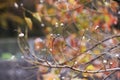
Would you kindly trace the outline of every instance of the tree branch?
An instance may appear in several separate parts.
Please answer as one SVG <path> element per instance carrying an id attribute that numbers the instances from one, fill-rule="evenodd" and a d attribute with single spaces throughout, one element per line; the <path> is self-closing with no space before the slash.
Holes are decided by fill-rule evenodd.
<path id="1" fill-rule="evenodd" d="M 74 66 L 62 65 L 52 65 L 48 64 L 50 65 L 44 64 L 39 63 L 38 65 L 41 65 L 46 67 L 57 68 L 68 68 L 72 70 L 77 72 L 88 73 L 92 73 L 92 74 L 96 73 L 100 73 L 114 71 L 120 71 L 120 68 L 113 68 L 107 69 L 106 67 L 106 70 L 92 70 L 94 71 L 90 70 L 92 71 L 88 70 L 83 70 L 76 68 L 72 67 Z"/>
<path id="2" fill-rule="evenodd" d="M 103 44 L 102 43 L 114 38 L 120 37 L 120 34 L 116 35 L 114 35 L 107 38 L 101 41 L 100 41 L 94 45 L 90 48 L 89 48 L 82 53 L 81 53 L 76 56 L 72 58 L 68 61 L 66 61 L 60 64 L 65 64 L 70 61 L 72 61 L 77 58 L 83 54 L 86 54 L 87 52 L 92 50 L 99 45 Z"/>

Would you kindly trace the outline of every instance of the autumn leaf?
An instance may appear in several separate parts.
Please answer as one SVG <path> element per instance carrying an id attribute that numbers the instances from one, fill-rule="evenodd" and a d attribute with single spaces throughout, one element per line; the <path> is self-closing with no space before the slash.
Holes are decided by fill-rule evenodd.
<path id="1" fill-rule="evenodd" d="M 88 65 L 90 66 L 87 66 L 86 70 L 94 70 L 94 66 L 92 65 Z"/>
<path id="2" fill-rule="evenodd" d="M 32 22 L 30 18 L 25 17 L 25 20 L 30 30 L 32 30 Z"/>

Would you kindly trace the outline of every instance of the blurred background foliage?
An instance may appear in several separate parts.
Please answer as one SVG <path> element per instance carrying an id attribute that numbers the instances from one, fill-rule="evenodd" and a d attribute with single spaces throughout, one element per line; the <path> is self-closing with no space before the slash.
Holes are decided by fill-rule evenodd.
<path id="1" fill-rule="evenodd" d="M 43 1 L 35 0 L 10 0 L 12 1 L 6 0 L 1 0 L 0 3 L 0 28 L 1 32 L 0 36 L 3 37 L 8 36 L 8 35 L 12 37 L 15 36 L 17 32 L 15 31 L 17 28 L 22 26 L 23 30 L 24 30 L 26 26 L 28 26 L 31 31 L 30 34 L 30 36 L 43 36 L 48 33 L 53 31 L 55 33 L 63 33 L 60 31 L 66 30 L 65 33 L 67 32 L 71 32 L 73 33 L 79 31 L 77 30 L 82 30 L 86 28 L 88 28 L 88 26 L 92 26 L 91 29 L 94 28 L 95 25 L 99 24 L 104 27 L 104 23 L 106 23 L 107 27 L 110 28 L 111 24 L 115 22 L 116 21 L 115 16 L 114 16 L 110 14 L 114 14 L 113 12 L 117 12 L 116 11 L 118 7 L 117 3 L 111 0 L 110 4 L 107 4 L 106 0 L 98 0 L 100 1 L 92 0 L 78 0 L 76 1 L 72 0 L 68 0 L 69 4 L 68 5 L 66 1 L 65 4 L 63 0 L 63 2 L 58 2 L 53 0 L 49 1 L 47 0 Z M 30 13 L 36 18 L 32 19 L 30 18 L 33 18 L 29 15 Z M 64 26 L 64 29 L 58 26 L 60 26 L 60 25 Z M 106 8 L 110 8 L 110 10 L 109 12 Z M 55 26 L 59 27 L 59 29 L 58 30 Z M 22 5 L 25 9 L 25 11 L 22 7 Z M 40 28 L 42 26 L 45 28 Z M 26 21 L 27 23 L 28 25 L 26 25 Z M 40 20 L 37 22 L 35 21 Z M 2 34 L 6 33 L 5 34 L 5 35 Z M 115 5 L 113 6 L 110 5 Z M 69 9 L 68 11 L 66 10 Z M 29 5 L 28 3 L 29 1 Z M 36 19 L 38 20 L 35 20 Z M 64 24 L 66 25 L 63 25 Z M 41 29 L 43 30 L 40 30 Z"/>
<path id="2" fill-rule="evenodd" d="M 53 0 L 47 1 L 49 0 L 10 0 L 12 1 L 6 0 L 1 0 L 0 3 L 0 36 L 3 37 L 13 37 L 17 36 L 17 31 L 16 31 L 18 27 L 22 27 L 23 30 L 27 28 L 25 27 L 29 28 L 29 36 L 44 36 L 47 34 L 52 33 L 50 32 L 61 34 L 64 32 L 64 35 L 66 35 L 69 33 L 75 33 L 79 31 L 84 30 L 87 28 L 91 28 L 92 30 L 98 25 L 103 28 L 105 28 L 105 27 L 110 30 L 112 24 L 117 23 L 117 20 L 116 15 L 118 7 L 118 3 L 112 0 L 107 0 L 109 1 L 103 0 L 97 0 L 99 1 L 93 0 L 78 0 L 76 1 L 72 0 L 68 0 L 67 2 L 63 0 L 60 2 L 58 2 Z M 68 2 L 69 4 L 66 3 Z M 29 5 L 28 3 L 29 1 Z"/>

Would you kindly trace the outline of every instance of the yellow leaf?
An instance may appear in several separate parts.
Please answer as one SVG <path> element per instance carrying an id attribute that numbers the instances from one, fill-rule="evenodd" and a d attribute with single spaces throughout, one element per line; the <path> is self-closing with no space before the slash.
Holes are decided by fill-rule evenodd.
<path id="1" fill-rule="evenodd" d="M 94 68 L 94 66 L 93 65 L 89 65 L 86 69 L 87 70 L 93 70 Z"/>
<path id="2" fill-rule="evenodd" d="M 86 46 L 82 45 L 80 51 L 83 52 L 86 50 Z M 86 43 L 81 43 L 84 44 Z"/>
<path id="3" fill-rule="evenodd" d="M 50 14 L 50 15 L 56 12 L 55 11 L 55 10 L 51 8 L 51 9 L 48 10 L 48 14 Z"/>
<path id="4" fill-rule="evenodd" d="M 93 53 L 96 54 L 100 54 L 100 51 L 98 50 L 94 50 Z"/>
<path id="5" fill-rule="evenodd" d="M 30 18 L 25 17 L 25 20 L 30 30 L 32 30 L 32 22 Z"/>
<path id="6" fill-rule="evenodd" d="M 41 19 L 39 13 L 33 13 L 33 16 L 41 22 Z"/>
<path id="7" fill-rule="evenodd" d="M 69 0 L 70 3 L 74 3 L 76 1 L 73 0 Z"/>
<path id="8" fill-rule="evenodd" d="M 82 63 L 88 62 L 90 59 L 90 55 L 86 54 L 83 54 L 77 58 L 77 62 L 81 64 Z"/>

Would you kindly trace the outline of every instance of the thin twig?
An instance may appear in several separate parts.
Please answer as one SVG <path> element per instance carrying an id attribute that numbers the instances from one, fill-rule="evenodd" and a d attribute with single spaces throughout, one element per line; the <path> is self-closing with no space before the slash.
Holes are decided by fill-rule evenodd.
<path id="1" fill-rule="evenodd" d="M 68 61 L 66 61 L 63 63 L 60 64 L 66 64 L 68 62 L 73 60 L 77 58 L 83 54 L 87 53 L 87 52 L 92 50 L 97 47 L 97 46 L 102 44 L 102 43 L 114 38 L 120 37 L 120 35 L 114 35 L 112 36 L 107 38 L 101 41 L 100 41 L 94 45 L 90 48 L 89 48 L 82 53 L 77 55 L 78 56 L 76 56 L 72 58 Z"/>
<path id="2" fill-rule="evenodd" d="M 95 58 L 94 58 L 88 62 L 83 65 L 85 65 L 89 64 L 96 60 L 97 59 L 98 59 L 104 55 L 106 54 L 104 53 L 101 54 Z"/>
<path id="3" fill-rule="evenodd" d="M 85 70 L 81 70 L 77 68 L 75 68 L 72 66 L 73 67 L 66 65 L 51 65 L 43 64 L 39 63 L 38 65 L 41 65 L 46 67 L 57 68 L 68 68 L 72 70 L 77 72 L 88 73 L 92 73 L 92 74 L 96 73 L 100 73 L 114 71 L 119 71 L 120 69 L 120 68 L 113 68 L 107 69 L 106 67 L 106 70 L 91 70 L 93 71 Z"/>
<path id="4" fill-rule="evenodd" d="M 105 80 L 115 73 L 116 71 L 116 70 L 112 72 L 108 75 L 108 76 L 103 79 L 104 80 Z"/>
<path id="5" fill-rule="evenodd" d="M 86 65 L 91 63 L 97 59 L 105 55 L 107 53 L 103 53 L 101 54 L 95 58 L 94 58 L 88 62 L 84 64 Z M 120 45 L 120 43 L 118 43 L 118 44 L 112 47 L 108 50 L 106 51 L 109 52 L 113 49 L 114 49 Z"/>

